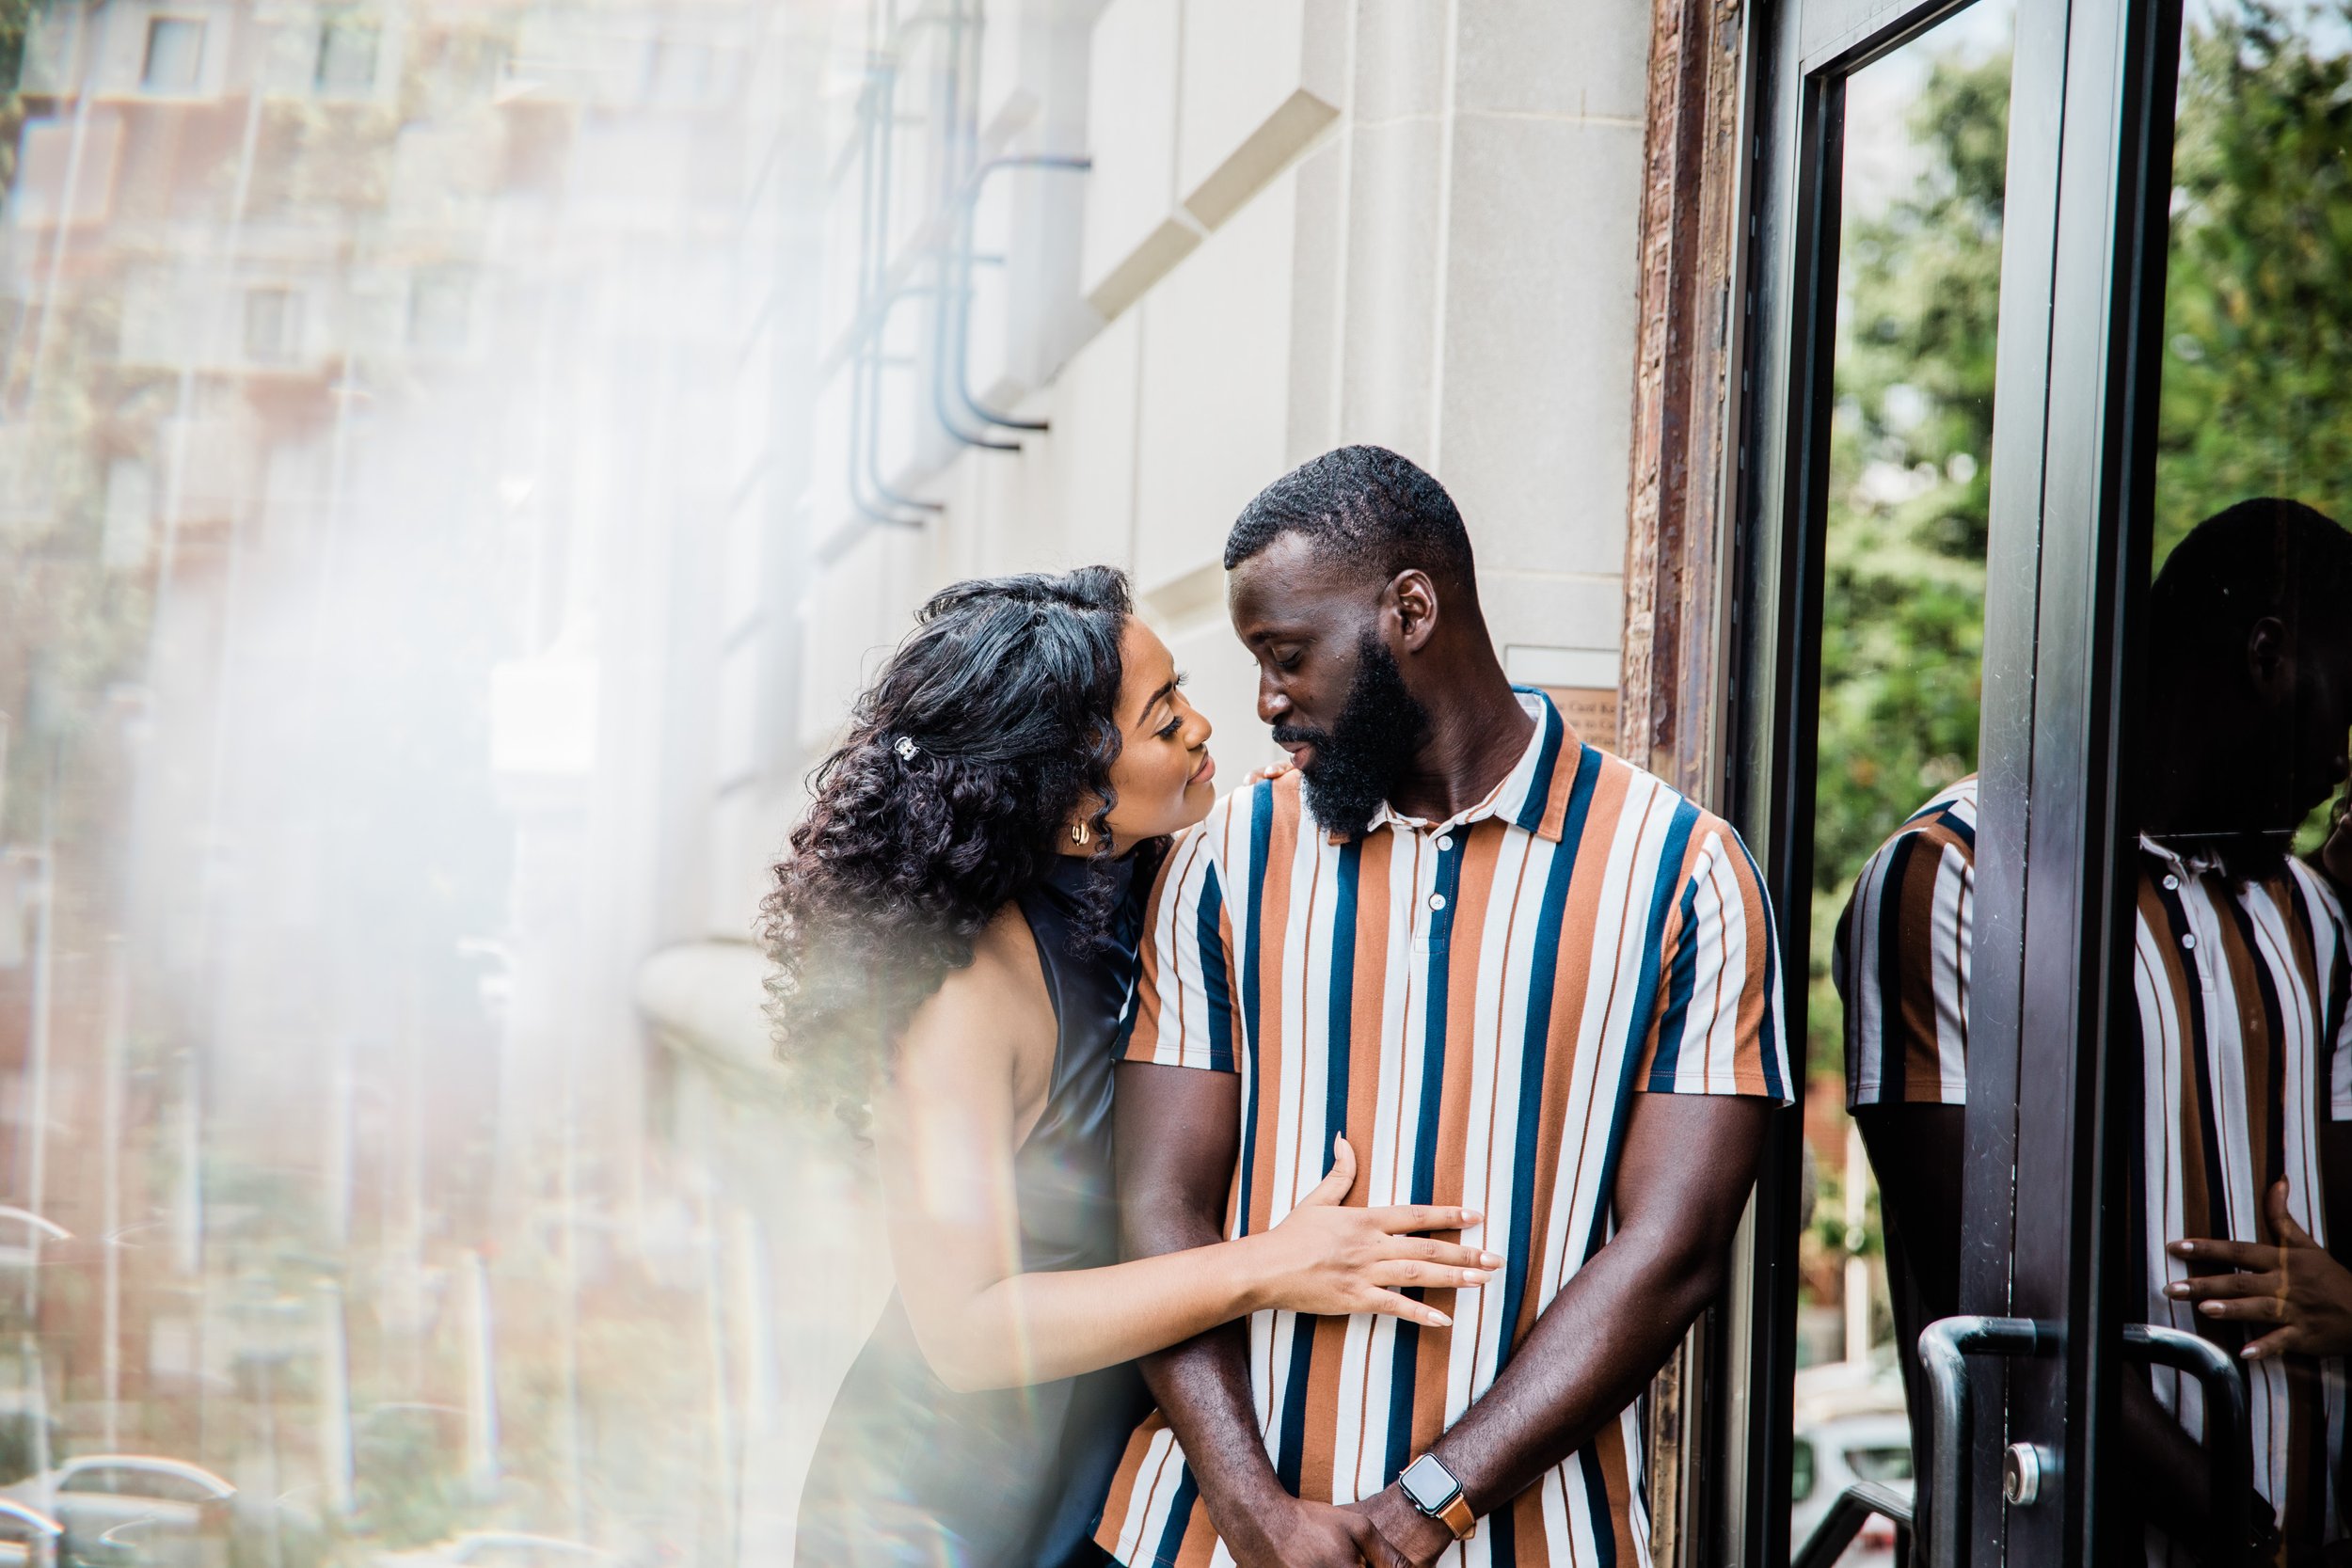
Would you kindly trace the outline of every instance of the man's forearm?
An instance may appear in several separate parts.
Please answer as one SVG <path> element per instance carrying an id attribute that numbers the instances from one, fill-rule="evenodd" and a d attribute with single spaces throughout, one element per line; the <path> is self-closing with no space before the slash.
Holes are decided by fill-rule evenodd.
<path id="1" fill-rule="evenodd" d="M 1123 1249 L 1130 1258 L 1155 1256 L 1218 1243 L 1238 1137 L 1238 1086 L 1229 1075 L 1131 1065 L 1121 1069 L 1117 1098 Z M 1174 1431 L 1213 1519 L 1230 1537 L 1257 1505 L 1284 1495 L 1260 1436 L 1248 1377 L 1248 1323 L 1245 1319 L 1217 1327 L 1141 1360 L 1145 1381 Z"/>

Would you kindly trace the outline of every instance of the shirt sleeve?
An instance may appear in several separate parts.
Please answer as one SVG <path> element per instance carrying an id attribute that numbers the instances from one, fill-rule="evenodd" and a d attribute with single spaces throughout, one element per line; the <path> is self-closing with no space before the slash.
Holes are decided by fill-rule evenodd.
<path id="1" fill-rule="evenodd" d="M 1881 1103 L 1965 1103 L 1973 898 L 1973 858 L 1963 847 L 1937 832 L 1910 829 L 1887 840 L 1866 864 L 1839 921 L 1831 974 L 1843 1005 L 1843 1026 L 1849 1108 Z"/>
<path id="2" fill-rule="evenodd" d="M 1794 1099 L 1786 1037 L 1780 958 L 1772 910 L 1752 859 L 1731 827 L 1708 816 L 1693 831 L 1675 911 L 1668 920 L 1652 1022 L 1636 1083 L 1649 1092 L 1752 1095 L 1789 1104 Z"/>
<path id="3" fill-rule="evenodd" d="M 1132 1022 L 1122 1056 L 1124 1061 L 1235 1072 L 1232 940 L 1216 863 L 1205 827 L 1194 829 L 1176 843 L 1158 875 L 1147 917 Z"/>

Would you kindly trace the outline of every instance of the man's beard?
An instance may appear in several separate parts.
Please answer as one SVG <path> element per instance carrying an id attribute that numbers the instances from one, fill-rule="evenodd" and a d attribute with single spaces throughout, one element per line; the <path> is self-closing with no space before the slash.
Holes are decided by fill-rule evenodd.
<path id="1" fill-rule="evenodd" d="M 1301 769 L 1306 803 L 1324 828 L 1353 837 L 1362 835 L 1430 734 L 1430 714 L 1406 688 L 1398 663 L 1386 644 L 1368 631 L 1359 645 L 1359 668 L 1339 718 L 1327 732 L 1289 725 L 1276 725 L 1271 734 L 1279 743 L 1311 745 L 1312 757 Z"/>

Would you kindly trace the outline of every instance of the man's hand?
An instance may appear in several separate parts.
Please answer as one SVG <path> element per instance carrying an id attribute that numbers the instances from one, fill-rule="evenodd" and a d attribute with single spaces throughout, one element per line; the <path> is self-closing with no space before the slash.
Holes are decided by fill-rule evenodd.
<path id="1" fill-rule="evenodd" d="M 1241 1568 L 1359 1568 L 1368 1563 L 1386 1568 L 1378 1537 L 1370 1520 L 1359 1510 L 1298 1499 L 1277 1492 L 1243 1512 L 1229 1508 L 1222 1516 L 1212 1512 L 1220 1534 Z"/>
<path id="2" fill-rule="evenodd" d="M 2167 1250 L 2195 1263 L 2227 1266 L 2240 1272 L 2203 1275 L 2166 1286 L 2168 1297 L 2195 1302 L 2201 1316 L 2249 1324 L 2249 1331 L 2265 1324 L 2280 1325 L 2246 1345 L 2241 1354 L 2250 1361 L 2290 1354 L 2322 1355 L 2352 1353 L 2352 1275 L 2296 1223 L 2288 1208 L 2288 1183 L 2282 1180 L 2267 1195 L 2268 1218 L 2280 1245 L 2205 1239 L 2175 1240 Z"/>
<path id="3" fill-rule="evenodd" d="M 1420 1511 L 1397 1485 L 1392 1485 L 1353 1506 L 1375 1530 L 1375 1551 L 1365 1556 L 1372 1568 L 1429 1568 L 1455 1543 L 1450 1528 Z"/>

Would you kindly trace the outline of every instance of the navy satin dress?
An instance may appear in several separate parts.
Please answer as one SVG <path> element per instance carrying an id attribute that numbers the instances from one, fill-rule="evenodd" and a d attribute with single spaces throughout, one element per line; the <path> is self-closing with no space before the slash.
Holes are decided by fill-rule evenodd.
<path id="1" fill-rule="evenodd" d="M 1151 1408 L 1138 1374 L 1131 1365 L 1024 1388 L 957 1393 L 939 1380 L 924 1359 L 895 1291 L 830 1410 L 800 1505 L 797 1568 L 1083 1568 L 1106 1561 L 1090 1536 L 1128 1436 Z M 1117 1217 L 1112 1178 L 1111 1101 L 1114 1061 L 1136 973 L 1143 895 L 1131 858 L 1117 863 L 1126 883 L 1112 927 L 1112 951 L 1076 958 L 1069 942 L 1089 863 L 1060 856 L 1047 882 L 1018 901 L 1033 933 L 1057 1021 L 1057 1046 L 1046 1104 L 1013 1164 L 1025 1272 L 1093 1268 L 1118 1262 Z"/>

